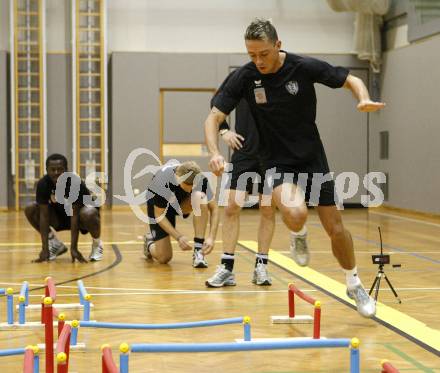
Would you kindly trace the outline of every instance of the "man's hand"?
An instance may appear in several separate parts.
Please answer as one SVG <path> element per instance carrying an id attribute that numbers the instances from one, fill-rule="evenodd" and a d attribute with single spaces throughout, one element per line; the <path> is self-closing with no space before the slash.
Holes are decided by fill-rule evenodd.
<path id="1" fill-rule="evenodd" d="M 362 101 L 357 105 L 357 109 L 361 112 L 375 112 L 384 108 L 386 104 L 381 102 L 376 102 L 369 100 L 364 100 L 366 101 Z"/>
<path id="2" fill-rule="evenodd" d="M 33 260 L 32 259 L 32 263 L 37 263 L 48 262 L 49 260 L 50 255 L 48 250 L 41 250 L 39 254 L 39 257 Z"/>
<path id="3" fill-rule="evenodd" d="M 71 254 L 72 262 L 73 263 L 76 261 L 74 260 L 78 260 L 78 262 L 83 263 L 87 263 L 87 261 L 83 256 L 79 250 L 71 250 Z"/>
<path id="4" fill-rule="evenodd" d="M 214 247 L 215 243 L 212 237 L 208 237 L 204 242 L 202 249 L 202 251 L 203 255 L 207 255 L 211 253 Z"/>
<path id="5" fill-rule="evenodd" d="M 243 147 L 244 137 L 231 130 L 226 131 L 221 137 L 226 144 L 230 147 L 235 150 L 239 150 Z"/>
<path id="6" fill-rule="evenodd" d="M 177 241 L 179 245 L 179 246 L 182 250 L 187 251 L 192 249 L 192 247 L 189 243 L 189 242 L 188 238 L 182 235 L 178 238 L 178 240 Z"/>
<path id="7" fill-rule="evenodd" d="M 211 170 L 216 176 L 220 176 L 223 173 L 224 169 L 225 162 L 224 157 L 220 154 L 214 154 L 211 158 L 209 162 L 209 166 Z"/>

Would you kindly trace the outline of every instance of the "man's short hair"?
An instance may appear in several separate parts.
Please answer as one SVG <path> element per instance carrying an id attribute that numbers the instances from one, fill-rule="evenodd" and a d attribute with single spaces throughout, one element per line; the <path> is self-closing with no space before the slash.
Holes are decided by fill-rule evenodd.
<path id="1" fill-rule="evenodd" d="M 193 161 L 188 161 L 181 163 L 176 169 L 176 175 L 179 177 L 185 176 L 184 180 L 183 181 L 184 183 L 189 185 L 193 185 L 194 181 L 195 178 L 201 173 L 201 169 L 197 163 Z"/>
<path id="2" fill-rule="evenodd" d="M 256 18 L 247 28 L 245 34 L 245 40 L 255 40 L 270 41 L 274 43 L 278 41 L 278 37 L 277 32 L 271 21 L 263 18 Z"/>
<path id="3" fill-rule="evenodd" d="M 64 168 L 67 170 L 68 166 L 68 162 L 66 157 L 63 155 L 58 153 L 54 153 L 49 156 L 48 157 L 46 160 L 46 170 L 48 167 L 50 162 L 52 161 L 56 161 L 61 160 L 63 163 Z"/>

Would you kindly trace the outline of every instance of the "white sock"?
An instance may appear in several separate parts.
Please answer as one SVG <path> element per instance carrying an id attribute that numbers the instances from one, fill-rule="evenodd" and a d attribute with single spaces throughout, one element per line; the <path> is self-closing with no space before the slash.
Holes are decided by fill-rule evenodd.
<path id="1" fill-rule="evenodd" d="M 303 236 L 307 234 L 307 229 L 306 225 L 303 225 L 302 229 L 301 230 L 297 232 L 293 231 L 291 231 L 292 235 L 297 236 Z"/>
<path id="2" fill-rule="evenodd" d="M 91 244 L 95 247 L 99 246 L 101 243 L 101 239 L 99 238 L 93 238 L 93 243 Z"/>
<path id="3" fill-rule="evenodd" d="M 349 270 L 343 269 L 344 272 L 346 277 L 346 283 L 348 288 L 353 288 L 361 284 L 360 278 L 359 278 L 357 273 L 357 269 L 356 265 L 353 269 Z"/>

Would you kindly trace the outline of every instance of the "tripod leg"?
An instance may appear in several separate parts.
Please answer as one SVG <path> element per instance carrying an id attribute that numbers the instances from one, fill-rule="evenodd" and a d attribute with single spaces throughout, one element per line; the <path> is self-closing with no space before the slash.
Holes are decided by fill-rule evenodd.
<path id="1" fill-rule="evenodd" d="M 379 274 L 377 274 L 373 283 L 369 291 L 369 295 L 371 295 L 372 292 L 375 287 L 376 284 L 379 278 Z"/>
<path id="2" fill-rule="evenodd" d="M 386 281 L 393 293 L 395 297 L 398 301 L 399 305 L 400 304 L 402 303 L 399 297 L 398 296 L 397 292 L 395 290 L 390 281 L 386 275 L 385 273 L 384 276 L 384 277 Z"/>

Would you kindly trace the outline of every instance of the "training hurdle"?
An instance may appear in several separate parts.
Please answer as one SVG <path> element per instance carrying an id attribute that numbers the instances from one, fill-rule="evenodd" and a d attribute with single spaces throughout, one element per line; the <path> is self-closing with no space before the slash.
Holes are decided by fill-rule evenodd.
<path id="1" fill-rule="evenodd" d="M 149 330 L 182 329 L 217 326 L 231 324 L 243 324 L 243 333 L 245 341 L 251 341 L 251 332 L 250 317 L 246 316 L 242 317 L 219 319 L 189 322 L 160 324 L 147 324 L 125 323 L 100 322 L 94 321 L 73 321 L 72 325 L 78 323 L 80 328 L 92 328 L 115 329 L 126 329 Z M 71 343 L 72 347 L 76 345 L 78 332 L 72 333 Z"/>
<path id="2" fill-rule="evenodd" d="M 21 287 L 16 308 L 18 311 L 18 322 L 14 322 L 14 298 L 13 294 L 14 292 L 13 288 L 1 289 L 0 294 L 6 294 L 7 312 L 7 322 L 0 323 L 0 330 L 11 329 L 26 329 L 41 328 L 44 326 L 43 317 L 43 310 L 44 306 L 40 304 L 29 305 L 29 285 L 27 281 L 24 281 Z M 86 290 L 82 280 L 78 280 L 79 303 L 61 304 L 57 304 L 53 306 L 54 312 L 58 312 L 64 309 L 83 309 L 82 320 L 89 321 L 91 308 L 94 306 L 91 302 L 91 296 Z M 55 303 L 57 297 L 56 286 L 52 277 L 47 277 L 45 280 L 45 293 L 44 297 L 49 297 L 52 299 L 52 303 Z M 41 310 L 41 322 L 26 322 L 26 310 Z"/>
<path id="3" fill-rule="evenodd" d="M 312 323 L 314 324 L 313 333 L 313 339 L 320 339 L 321 310 L 321 302 L 316 300 L 309 296 L 305 294 L 292 283 L 288 285 L 288 316 L 271 316 L 272 323 L 277 324 L 307 324 Z M 301 299 L 314 306 L 314 316 L 304 315 L 296 315 L 295 310 L 295 294 Z"/>
<path id="4" fill-rule="evenodd" d="M 37 346 L 32 346 L 30 345 L 25 348 L 21 348 L 9 349 L 0 350 L 0 357 L 11 356 L 24 355 L 24 360 L 23 373 L 39 373 L 39 356 L 38 354 L 39 350 Z"/>
<path id="5" fill-rule="evenodd" d="M 78 280 L 77 282 L 79 299 L 79 303 L 57 303 L 55 307 L 59 310 L 83 310 L 83 314 L 82 318 L 85 320 L 90 320 L 90 309 L 95 306 L 90 302 L 91 297 L 87 292 L 85 288 L 84 284 L 82 280 Z M 29 284 L 25 281 L 22 286 L 20 294 L 19 303 L 16 307 L 20 315 L 28 310 L 30 311 L 35 310 L 40 310 L 40 305 L 37 304 L 33 305 L 29 305 Z M 52 277 L 48 277 L 44 280 L 45 284 L 45 295 L 46 297 L 50 296 L 55 302 L 56 298 L 56 286 L 54 281 Z M 23 292 L 25 297 L 22 302 L 21 297 Z M 19 318 L 22 317 L 24 318 L 24 316 L 19 316 Z"/>
<path id="6" fill-rule="evenodd" d="M 399 373 L 399 370 L 394 367 L 388 360 L 382 360 L 381 363 L 381 373 Z"/>
<path id="7" fill-rule="evenodd" d="M 151 353 L 156 352 L 167 353 L 171 352 L 175 353 L 214 352 L 258 351 L 265 350 L 300 349 L 325 348 L 335 348 L 350 347 L 350 373 L 359 373 L 360 366 L 359 357 L 359 341 L 356 337 L 352 339 L 320 339 L 298 340 L 292 340 L 265 342 L 255 341 L 232 343 L 180 343 L 158 344 L 134 344 L 130 346 L 126 343 L 120 344 L 120 364 L 119 373 L 129 373 L 129 352 L 134 353 Z M 103 372 L 109 372 L 113 373 L 115 371 L 103 370 Z"/>

